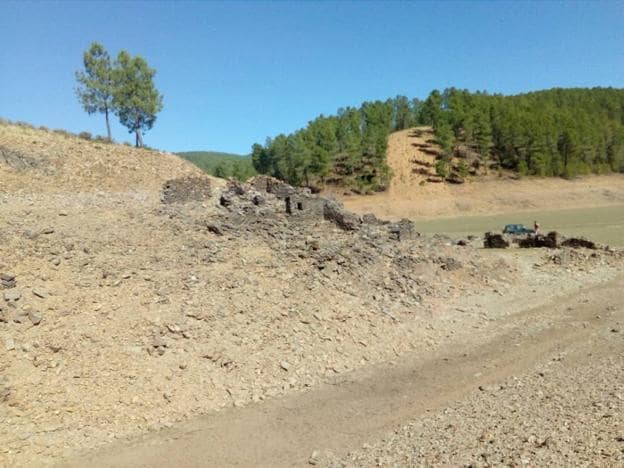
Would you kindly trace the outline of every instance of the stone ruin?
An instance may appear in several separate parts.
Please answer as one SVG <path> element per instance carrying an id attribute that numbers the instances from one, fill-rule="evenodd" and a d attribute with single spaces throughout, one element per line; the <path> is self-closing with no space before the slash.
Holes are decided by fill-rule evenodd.
<path id="1" fill-rule="evenodd" d="M 396 223 L 380 220 L 371 214 L 361 216 L 346 210 L 340 202 L 314 194 L 309 188 L 297 188 L 270 176 L 260 175 L 252 178 L 245 183 L 230 178 L 225 187 L 217 194 L 217 204 L 231 214 L 239 216 L 268 216 L 281 215 L 294 221 L 307 222 L 329 221 L 345 231 L 357 231 L 361 229 L 381 229 L 386 232 L 389 239 L 400 241 L 419 236 L 415 229 L 413 222 L 403 219 Z M 167 204 L 194 201 L 203 201 L 213 196 L 209 179 L 200 177 L 188 177 L 167 181 L 163 187 L 161 198 L 162 202 Z M 220 230 L 214 227 L 215 231 Z"/>
<path id="2" fill-rule="evenodd" d="M 210 178 L 205 177 L 197 177 L 190 176 L 168 180 L 163 186 L 161 193 L 161 201 L 166 204 L 177 203 L 185 203 L 191 201 L 204 201 L 208 199 L 212 196 L 212 190 Z"/>

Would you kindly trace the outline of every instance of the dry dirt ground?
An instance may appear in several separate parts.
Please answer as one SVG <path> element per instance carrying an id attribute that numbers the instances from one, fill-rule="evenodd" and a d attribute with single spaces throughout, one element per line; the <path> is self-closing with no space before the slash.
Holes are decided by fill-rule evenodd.
<path id="1" fill-rule="evenodd" d="M 15 126 L 0 126 L 0 339 L 0 466 L 299 466 L 308 464 L 346 466 L 494 463 L 565 464 L 571 455 L 581 464 L 613 466 L 622 464 L 622 354 L 624 350 L 623 254 L 619 251 L 516 249 L 483 251 L 477 238 L 462 247 L 446 235 L 395 239 L 387 236 L 384 226 L 348 232 L 323 219 L 298 219 L 276 209 L 219 203 L 219 181 L 211 180 L 215 196 L 198 202 L 162 204 L 162 183 L 171 178 L 202 176 L 194 167 L 172 155 L 101 144 Z"/>
<path id="2" fill-rule="evenodd" d="M 348 209 L 360 213 L 371 212 L 382 218 L 395 219 L 406 217 L 410 219 L 461 216 L 475 214 L 493 214 L 537 210 L 550 210 L 570 208 L 587 208 L 597 206 L 624 205 L 624 175 L 595 176 L 583 177 L 571 181 L 555 178 L 535 178 L 531 177 L 515 180 L 506 175 L 500 178 L 495 170 L 477 179 L 468 178 L 466 183 L 460 185 L 426 182 L 427 176 L 419 173 L 418 169 L 427 168 L 432 172 L 435 161 L 436 146 L 432 141 L 433 136 L 429 127 L 399 131 L 389 136 L 387 157 L 394 176 L 387 192 L 365 196 L 337 194 Z"/>

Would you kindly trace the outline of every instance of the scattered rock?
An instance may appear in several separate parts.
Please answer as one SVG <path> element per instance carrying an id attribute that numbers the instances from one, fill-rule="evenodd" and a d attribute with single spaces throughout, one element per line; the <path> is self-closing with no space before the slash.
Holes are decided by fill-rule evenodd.
<path id="1" fill-rule="evenodd" d="M 46 298 L 47 294 L 41 289 L 37 289 L 33 288 L 32 291 L 33 295 L 37 297 L 42 299 Z"/>
<path id="2" fill-rule="evenodd" d="M 0 273 L 0 287 L 5 289 L 9 289 L 12 288 L 16 286 L 16 276 L 10 273 Z"/>
<path id="3" fill-rule="evenodd" d="M 10 289 L 12 290 L 5 291 L 4 294 L 4 300 L 7 302 L 14 302 L 19 301 L 21 297 L 21 293 L 19 290 L 15 289 Z"/>
<path id="4" fill-rule="evenodd" d="M 43 318 L 42 314 L 40 312 L 36 311 L 31 311 L 28 313 L 28 317 L 33 325 L 35 325 L 35 326 L 40 324 Z"/>
<path id="5" fill-rule="evenodd" d="M 223 236 L 223 232 L 222 227 L 216 224 L 211 223 L 206 226 L 208 231 L 213 233 L 219 236 Z"/>
<path id="6" fill-rule="evenodd" d="M 14 338 L 9 337 L 5 339 L 5 347 L 6 351 L 11 351 L 15 349 L 15 343 L 13 339 Z"/>
<path id="7" fill-rule="evenodd" d="M 317 465 L 320 461 L 319 456 L 320 458 L 320 455 L 318 451 L 313 451 L 308 461 L 309 464 L 312 465 Z"/>

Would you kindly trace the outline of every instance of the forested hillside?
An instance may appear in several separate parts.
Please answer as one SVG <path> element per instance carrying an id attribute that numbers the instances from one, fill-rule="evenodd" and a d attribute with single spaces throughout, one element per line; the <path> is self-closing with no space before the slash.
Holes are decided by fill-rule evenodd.
<path id="1" fill-rule="evenodd" d="M 552 89 L 513 96 L 491 95 L 447 88 L 442 94 L 434 90 L 420 108 L 419 121 L 433 125 L 437 139 L 447 155 L 475 151 L 484 158 L 493 158 L 504 168 L 516 171 L 523 175 L 556 176 L 570 177 L 581 174 L 615 172 L 624 172 L 624 89 L 595 88 L 591 89 Z"/>
<path id="2" fill-rule="evenodd" d="M 390 173 L 385 158 L 388 135 L 393 131 L 404 129 L 416 124 L 420 101 L 416 100 L 411 101 L 404 97 L 400 96 L 386 101 L 365 102 L 360 108 L 350 107 L 338 110 L 337 115 L 327 117 L 322 115 L 309 123 L 307 127 L 288 135 L 281 134 L 274 138 L 269 138 L 265 145 L 254 144 L 252 148 L 252 162 L 258 172 L 269 174 L 295 184 L 303 184 L 313 186 L 324 184 L 332 184 L 367 190 L 384 190 L 390 181 Z"/>
<path id="3" fill-rule="evenodd" d="M 195 151 L 193 152 L 181 152 L 176 154 L 191 162 L 206 172 L 214 176 L 223 178 L 234 177 L 239 180 L 243 181 L 257 174 L 252 164 L 250 157 L 236 154 L 206 151 Z"/>
<path id="4" fill-rule="evenodd" d="M 438 166 L 440 173 L 446 173 L 445 164 L 452 156 L 491 168 L 503 168 L 523 174 L 568 177 L 587 173 L 624 172 L 624 90 L 608 88 L 580 89 L 554 89 L 513 96 L 491 95 L 486 92 L 471 92 L 450 88 L 441 92 L 434 90 L 425 101 L 400 96 L 386 101 L 365 102 L 358 108 L 342 108 L 333 116 L 319 116 L 306 127 L 288 135 L 283 134 L 267 139 L 265 145 L 253 144 L 252 159 L 256 171 L 276 176 L 294 184 L 317 185 L 338 185 L 365 191 L 386 189 L 391 176 L 385 158 L 388 136 L 391 132 L 419 125 L 433 125 L 437 141 L 443 149 Z"/>

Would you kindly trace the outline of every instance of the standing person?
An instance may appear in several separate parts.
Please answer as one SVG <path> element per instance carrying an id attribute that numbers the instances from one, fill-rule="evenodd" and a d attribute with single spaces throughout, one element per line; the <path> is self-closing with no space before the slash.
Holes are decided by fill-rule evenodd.
<path id="1" fill-rule="evenodd" d="M 536 235 L 539 234 L 540 225 L 539 224 L 537 221 L 534 221 L 534 232 Z"/>

